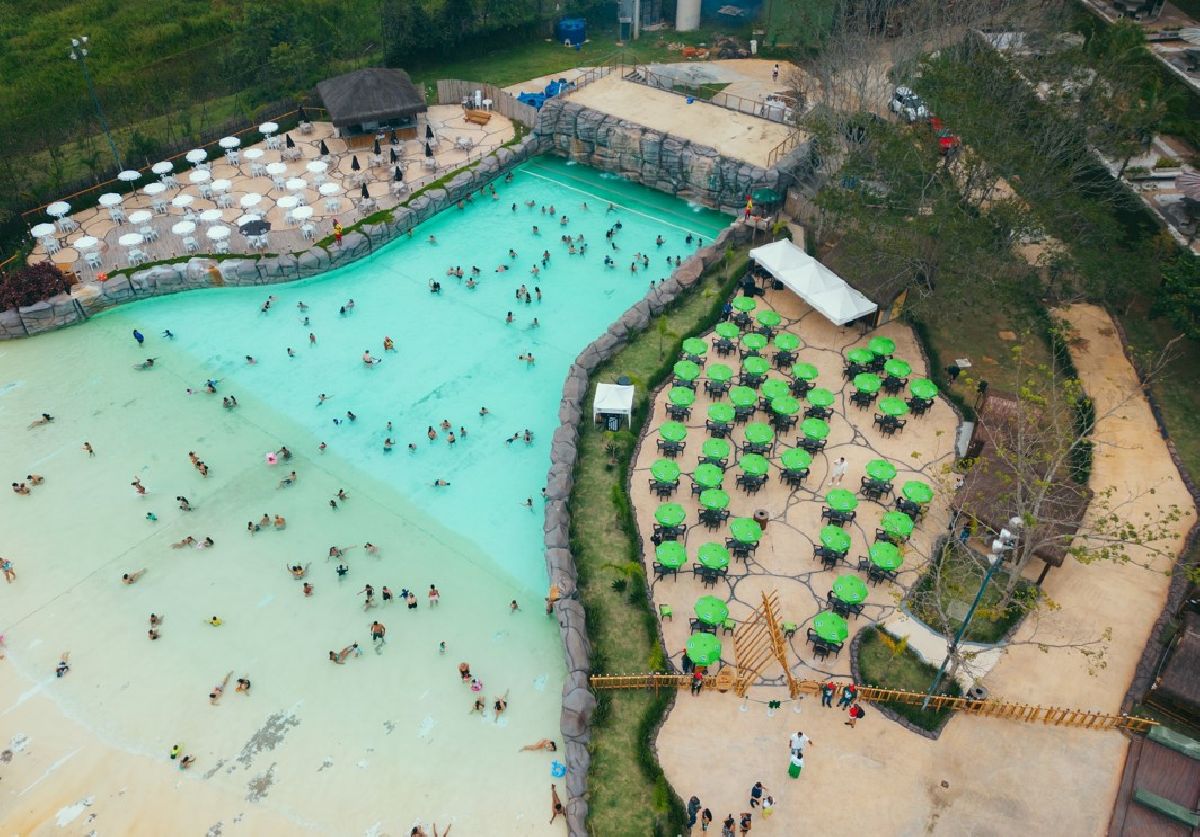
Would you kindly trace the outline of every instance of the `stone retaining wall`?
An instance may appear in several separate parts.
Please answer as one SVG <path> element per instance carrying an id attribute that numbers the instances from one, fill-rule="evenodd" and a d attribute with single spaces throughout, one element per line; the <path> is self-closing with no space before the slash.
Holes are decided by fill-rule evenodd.
<path id="1" fill-rule="evenodd" d="M 590 671 L 590 649 L 585 626 L 585 613 L 577 592 L 577 572 L 569 542 L 570 518 L 568 506 L 577 458 L 580 421 L 590 417 L 586 403 L 593 371 L 613 356 L 679 296 L 697 283 L 706 269 L 721 258 L 727 244 L 747 240 L 751 229 L 736 223 L 723 230 L 712 244 L 696 251 L 664 281 L 652 289 L 579 354 L 566 375 L 558 412 L 560 424 L 552 436 L 551 465 L 547 480 L 544 526 L 545 559 L 551 583 L 558 586 L 560 598 L 554 608 L 562 633 L 567 665 L 560 722 L 565 751 L 568 829 L 572 837 L 586 837 L 587 803 L 586 799 L 591 717 L 597 703 L 587 684 Z"/>
<path id="2" fill-rule="evenodd" d="M 478 166 L 451 179 L 443 188 L 433 189 L 411 200 L 408 206 L 394 208 L 392 222 L 368 226 L 344 236 L 340 246 L 322 247 L 316 245 L 300 253 L 258 258 L 230 258 L 218 262 L 201 256 L 179 263 L 154 266 L 102 282 L 86 282 L 76 286 L 70 295 L 65 294 L 24 308 L 0 312 L 0 340 L 25 337 L 79 323 L 95 313 L 124 302 L 203 287 L 265 285 L 304 279 L 353 263 L 403 235 L 410 235 L 415 227 L 488 183 L 510 168 L 544 151 L 545 141 L 531 134 L 512 147 L 503 147 L 481 161 Z"/>
<path id="3" fill-rule="evenodd" d="M 680 198 L 694 201 L 736 215 L 742 211 L 747 195 L 760 188 L 771 188 L 783 196 L 798 175 L 799 161 L 807 158 L 807 145 L 790 155 L 788 165 L 767 169 L 721 155 L 714 149 L 601 112 L 563 98 L 555 98 L 546 102 L 540 113 L 535 133 L 555 153 Z"/>

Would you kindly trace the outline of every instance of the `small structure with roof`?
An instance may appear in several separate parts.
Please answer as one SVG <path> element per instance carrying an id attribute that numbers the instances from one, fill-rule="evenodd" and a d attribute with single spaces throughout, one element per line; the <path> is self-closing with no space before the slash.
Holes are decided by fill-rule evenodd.
<path id="1" fill-rule="evenodd" d="M 752 260 L 784 286 L 803 299 L 832 323 L 839 326 L 873 316 L 879 307 L 851 286 L 834 272 L 787 239 L 755 248 L 749 254 Z"/>
<path id="2" fill-rule="evenodd" d="M 351 137 L 394 129 L 403 138 L 417 138 L 418 114 L 428 111 L 423 93 L 403 70 L 391 68 L 362 68 L 318 83 L 317 90 L 333 124 L 342 136 Z"/>
<path id="3" fill-rule="evenodd" d="M 593 418 L 596 423 L 604 423 L 614 430 L 619 429 L 622 417 L 629 424 L 631 420 L 635 390 L 635 386 L 620 383 L 614 384 L 598 383 L 596 389 L 593 404 Z M 622 382 L 629 381 L 623 377 Z"/>

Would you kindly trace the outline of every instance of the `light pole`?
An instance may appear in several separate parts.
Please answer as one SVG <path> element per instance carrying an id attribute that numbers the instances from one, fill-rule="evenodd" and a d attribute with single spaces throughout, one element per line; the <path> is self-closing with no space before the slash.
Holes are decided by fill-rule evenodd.
<path id="1" fill-rule="evenodd" d="M 88 37 L 71 38 L 70 58 L 79 62 L 91 97 L 95 106 L 101 126 L 119 170 L 124 168 L 116 146 L 111 136 L 108 124 L 99 100 L 96 94 L 92 80 L 86 64 Z"/>

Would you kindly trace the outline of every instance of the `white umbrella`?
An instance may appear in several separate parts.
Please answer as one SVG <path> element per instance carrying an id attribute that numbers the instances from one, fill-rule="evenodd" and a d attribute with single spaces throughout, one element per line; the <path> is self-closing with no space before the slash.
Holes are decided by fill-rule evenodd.
<path id="1" fill-rule="evenodd" d="M 172 206 L 176 208 L 184 209 L 190 206 L 195 200 L 193 196 L 188 194 L 178 194 L 171 202 Z"/>
<path id="2" fill-rule="evenodd" d="M 1200 45 L 1200 28 L 1192 28 L 1190 27 L 1179 30 L 1179 36 L 1187 42 L 1196 45 Z"/>
<path id="3" fill-rule="evenodd" d="M 287 180 L 286 187 L 289 191 L 297 192 L 298 191 L 304 191 L 308 185 L 304 179 L 300 178 L 295 178 Z"/>
<path id="4" fill-rule="evenodd" d="M 229 190 L 232 185 L 231 180 L 222 178 L 212 182 L 212 190 L 221 192 Z"/>
<path id="5" fill-rule="evenodd" d="M 131 213 L 128 217 L 129 223 L 134 225 L 148 223 L 152 218 L 152 212 L 145 210 L 139 210 Z"/>
<path id="6" fill-rule="evenodd" d="M 196 170 L 189 173 L 188 178 L 191 183 L 198 184 L 208 182 L 211 178 L 210 172 L 203 170 Z"/>
<path id="7" fill-rule="evenodd" d="M 119 245 L 127 248 L 140 246 L 144 241 L 144 237 L 137 233 L 127 233 L 119 237 L 118 242 Z"/>
<path id="8" fill-rule="evenodd" d="M 200 220 L 206 224 L 210 224 L 223 219 L 222 211 L 214 208 L 215 209 L 207 209 L 201 212 L 199 216 Z"/>
<path id="9" fill-rule="evenodd" d="M 336 195 L 340 193 L 341 187 L 335 183 L 330 182 L 320 185 L 319 190 L 320 194 L 327 197 Z"/>
<path id="10" fill-rule="evenodd" d="M 257 193 L 250 192 L 241 197 L 239 204 L 242 208 L 251 208 L 259 204 L 262 199 L 262 195 Z"/>
<path id="11" fill-rule="evenodd" d="M 241 141 L 239 138 L 231 136 L 221 138 L 218 142 L 219 146 L 227 150 L 236 148 L 241 145 Z"/>
<path id="12" fill-rule="evenodd" d="M 298 207 L 292 212 L 293 216 L 296 220 L 303 221 L 312 217 L 314 211 L 311 206 L 301 206 L 303 207 Z"/>
<path id="13" fill-rule="evenodd" d="M 36 239 L 55 234 L 56 228 L 54 224 L 46 223 L 42 223 L 31 227 L 31 233 Z"/>
<path id="14" fill-rule="evenodd" d="M 244 214 L 236 219 L 234 223 L 236 226 L 241 227 L 248 223 L 261 220 L 261 216 L 253 214 Z"/>
<path id="15" fill-rule="evenodd" d="M 194 222 L 185 220 L 174 224 L 171 228 L 171 232 L 178 236 L 184 236 L 189 235 L 195 231 L 196 227 Z"/>
<path id="16" fill-rule="evenodd" d="M 272 176 L 281 176 L 286 173 L 287 168 L 285 164 L 281 162 L 274 162 L 276 163 L 271 163 L 266 166 L 266 172 Z"/>
<path id="17" fill-rule="evenodd" d="M 167 188 L 166 184 L 159 182 L 152 182 L 142 189 L 148 196 L 155 196 L 164 192 Z"/>
<path id="18" fill-rule="evenodd" d="M 1200 199 L 1200 173 L 1192 171 L 1186 171 L 1177 176 L 1175 180 L 1175 186 L 1183 193 L 1185 197 L 1194 200 Z"/>
<path id="19" fill-rule="evenodd" d="M 328 169 L 328 164 L 319 160 L 315 160 L 307 163 L 307 170 L 312 173 L 317 174 L 325 173 Z"/>
<path id="20" fill-rule="evenodd" d="M 115 193 L 105 193 L 100 196 L 98 201 L 100 205 L 109 208 L 114 207 L 120 204 L 122 200 L 122 195 Z"/>
<path id="21" fill-rule="evenodd" d="M 133 182 L 138 180 L 141 176 L 140 172 L 133 170 L 124 170 L 117 175 L 117 179 L 126 182 Z"/>
<path id="22" fill-rule="evenodd" d="M 84 235 L 79 237 L 72 242 L 72 246 L 81 251 L 89 250 L 97 246 L 100 242 L 99 238 L 89 235 Z"/>
<path id="23" fill-rule="evenodd" d="M 206 233 L 207 237 L 213 240 L 218 240 L 228 238 L 230 234 L 230 228 L 223 226 L 213 226 L 208 229 Z"/>
<path id="24" fill-rule="evenodd" d="M 64 201 L 57 201 L 46 206 L 46 213 L 52 217 L 59 218 L 66 216 L 70 211 L 70 205 Z"/>
<path id="25" fill-rule="evenodd" d="M 201 148 L 197 148 L 187 152 L 186 159 L 193 164 L 203 162 L 207 157 L 207 153 L 205 149 Z"/>
<path id="26" fill-rule="evenodd" d="M 278 125 L 274 122 L 269 121 L 261 124 L 259 127 L 260 134 L 268 135 L 272 134 L 278 131 Z"/>
<path id="27" fill-rule="evenodd" d="M 173 171 L 173 164 L 169 161 L 161 161 L 153 165 L 151 169 L 152 173 L 160 175 L 167 174 Z"/>
<path id="28" fill-rule="evenodd" d="M 298 205 L 299 199 L 294 195 L 285 195 L 275 200 L 278 207 L 285 209 L 293 209 Z"/>
<path id="29" fill-rule="evenodd" d="M 248 160 L 256 160 L 262 158 L 265 152 L 260 148 L 250 148 L 244 152 L 244 157 Z"/>

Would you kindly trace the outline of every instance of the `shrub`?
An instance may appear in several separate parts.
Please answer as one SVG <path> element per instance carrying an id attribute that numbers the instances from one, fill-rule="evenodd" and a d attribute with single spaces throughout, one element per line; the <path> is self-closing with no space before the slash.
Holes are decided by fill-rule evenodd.
<path id="1" fill-rule="evenodd" d="M 0 283 L 0 310 L 7 310 L 30 305 L 68 291 L 71 284 L 58 267 L 50 262 L 42 262 L 18 269 L 6 275 Z"/>

